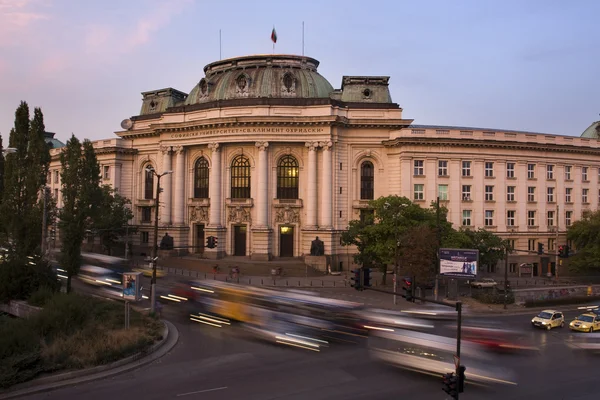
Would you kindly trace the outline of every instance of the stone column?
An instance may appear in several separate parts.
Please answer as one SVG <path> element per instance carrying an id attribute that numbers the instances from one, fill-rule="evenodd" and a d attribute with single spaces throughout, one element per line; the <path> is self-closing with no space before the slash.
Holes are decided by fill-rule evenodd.
<path id="1" fill-rule="evenodd" d="M 221 227 L 221 211 L 222 205 L 221 192 L 221 166 L 220 155 L 221 155 L 219 143 L 210 143 L 208 146 L 212 153 L 212 161 L 211 166 L 209 187 L 210 207 L 210 218 L 209 222 L 212 227 Z"/>
<path id="2" fill-rule="evenodd" d="M 258 178 L 257 205 L 256 203 L 257 211 L 257 228 L 264 228 L 268 227 L 268 168 L 267 149 L 270 143 L 266 142 L 256 142 L 255 144 L 258 149 Z"/>
<path id="3" fill-rule="evenodd" d="M 160 196 L 160 199 L 163 205 L 161 212 L 161 221 L 163 225 L 171 225 L 171 210 L 172 206 L 171 199 L 171 187 L 172 183 L 171 174 L 166 174 L 161 177 L 161 187 L 163 190 Z M 163 154 L 163 160 L 162 171 L 156 173 L 164 174 L 164 172 L 172 170 L 171 150 L 171 146 L 163 147 L 161 146 L 160 150 Z"/>
<path id="4" fill-rule="evenodd" d="M 183 146 L 176 146 L 172 148 L 176 155 L 175 175 L 174 194 L 173 198 L 174 200 L 174 224 L 179 225 L 184 224 L 185 196 L 185 155 Z"/>
<path id="5" fill-rule="evenodd" d="M 307 215 L 306 228 L 317 228 L 317 154 L 318 142 L 306 142 L 305 145 L 308 149 L 308 167 L 307 190 Z"/>
<path id="6" fill-rule="evenodd" d="M 333 143 L 331 141 L 327 142 L 322 142 L 319 144 L 322 149 L 323 159 L 323 165 L 321 191 L 321 220 L 319 226 L 325 228 L 332 228 L 332 212 L 333 208 L 332 181 L 332 147 Z"/>

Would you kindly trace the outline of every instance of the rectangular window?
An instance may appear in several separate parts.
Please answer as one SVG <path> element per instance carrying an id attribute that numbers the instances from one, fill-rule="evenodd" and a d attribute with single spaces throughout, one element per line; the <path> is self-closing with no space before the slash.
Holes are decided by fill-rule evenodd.
<path id="1" fill-rule="evenodd" d="M 554 226 L 555 212 L 553 211 L 548 211 L 547 214 L 547 223 L 548 227 L 550 227 Z"/>
<path id="2" fill-rule="evenodd" d="M 517 263 L 509 263 L 509 272 L 512 273 L 516 273 L 517 265 Z"/>
<path id="3" fill-rule="evenodd" d="M 462 215 L 462 225 L 465 226 L 471 226 L 471 210 L 463 210 Z"/>
<path id="4" fill-rule="evenodd" d="M 423 176 L 424 174 L 424 161 L 422 160 L 414 160 L 414 175 L 417 176 Z"/>
<path id="5" fill-rule="evenodd" d="M 548 165 L 546 166 L 547 174 L 547 179 L 549 180 L 553 180 L 554 178 L 554 165 Z"/>
<path id="6" fill-rule="evenodd" d="M 527 167 L 527 173 L 528 179 L 535 179 L 535 164 L 528 164 Z"/>
<path id="7" fill-rule="evenodd" d="M 569 165 L 564 167 L 565 175 L 565 180 L 569 180 L 573 179 L 571 177 L 572 166 Z"/>
<path id="8" fill-rule="evenodd" d="M 567 203 L 571 203 L 572 201 L 571 196 L 572 192 L 572 188 L 565 188 L 565 202 Z"/>
<path id="9" fill-rule="evenodd" d="M 448 200 L 448 185 L 438 185 L 438 196 L 440 201 L 444 201 Z"/>
<path id="10" fill-rule="evenodd" d="M 462 197 L 463 201 L 471 201 L 471 185 L 462 185 Z"/>
<path id="11" fill-rule="evenodd" d="M 514 163 L 511 162 L 506 164 L 506 173 L 507 178 L 514 178 L 515 176 L 515 163 Z"/>
<path id="12" fill-rule="evenodd" d="M 462 175 L 463 177 L 467 177 L 471 176 L 471 161 L 462 161 Z"/>
<path id="13" fill-rule="evenodd" d="M 485 201 L 493 201 L 494 199 L 493 192 L 494 186 L 485 185 Z"/>
<path id="14" fill-rule="evenodd" d="M 548 241 L 548 250 L 551 251 L 555 251 L 555 238 L 549 238 Z"/>
<path id="15" fill-rule="evenodd" d="M 572 222 L 572 211 L 566 211 L 565 214 L 565 225 L 568 226 L 566 227 L 571 226 Z"/>
<path id="16" fill-rule="evenodd" d="M 588 197 L 589 189 L 585 188 L 583 189 L 582 190 L 582 203 L 586 204 L 587 202 L 588 204 Z"/>
<path id="17" fill-rule="evenodd" d="M 141 243 L 145 244 L 149 243 L 149 232 L 141 232 Z"/>
<path id="18" fill-rule="evenodd" d="M 142 217 L 141 222 L 149 223 L 151 220 L 151 212 L 152 208 L 150 207 L 142 207 Z"/>
<path id="19" fill-rule="evenodd" d="M 485 222 L 484 220 L 485 226 L 494 226 L 493 215 L 494 217 L 494 211 L 492 210 L 485 210 Z"/>
<path id="20" fill-rule="evenodd" d="M 531 251 L 537 251 L 536 244 L 537 239 L 528 239 L 528 250 Z"/>
<path id="21" fill-rule="evenodd" d="M 59 183 L 59 170 L 55 170 L 54 173 L 54 183 L 57 184 Z"/>
<path id="22" fill-rule="evenodd" d="M 424 200 L 424 185 L 422 184 L 414 184 L 414 197 L 413 195 L 414 200 Z"/>
<path id="23" fill-rule="evenodd" d="M 448 161 L 444 160 L 439 160 L 438 163 L 438 176 L 448 176 Z"/>
<path id="24" fill-rule="evenodd" d="M 582 181 L 588 181 L 588 167 L 582 167 L 581 172 L 582 170 Z"/>
<path id="25" fill-rule="evenodd" d="M 507 201 L 511 202 L 515 201 L 515 193 L 516 187 L 514 186 L 507 186 Z"/>
<path id="26" fill-rule="evenodd" d="M 547 190 L 547 202 L 554 202 L 554 196 L 555 188 L 553 187 L 548 187 Z"/>
<path id="27" fill-rule="evenodd" d="M 536 211 L 532 210 L 530 210 L 528 211 L 527 224 L 531 227 L 536 226 L 536 221 L 535 219 L 536 215 Z"/>
<path id="28" fill-rule="evenodd" d="M 535 202 L 535 187 L 528 187 L 528 202 Z"/>
<path id="29" fill-rule="evenodd" d="M 511 227 L 514 226 L 515 226 L 515 219 L 516 211 L 514 210 L 508 210 L 507 213 L 507 226 Z"/>
<path id="30" fill-rule="evenodd" d="M 104 166 L 103 169 L 103 179 L 110 179 L 110 166 Z"/>
<path id="31" fill-rule="evenodd" d="M 494 175 L 494 169 L 493 171 L 494 163 L 492 162 L 485 162 L 485 177 L 493 177 Z"/>

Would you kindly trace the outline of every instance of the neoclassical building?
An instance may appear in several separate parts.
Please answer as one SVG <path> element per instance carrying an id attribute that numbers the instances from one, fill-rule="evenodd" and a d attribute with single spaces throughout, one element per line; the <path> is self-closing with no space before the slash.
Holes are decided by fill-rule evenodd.
<path id="1" fill-rule="evenodd" d="M 595 124 L 579 137 L 488 129 L 418 125 L 402 117 L 403 109 L 392 101 L 388 86 L 389 76 L 344 76 L 338 90 L 316 71 L 320 62 L 309 57 L 289 55 L 256 55 L 216 61 L 204 67 L 205 74 L 188 94 L 171 88 L 143 92 L 141 113 L 123 121 L 119 137 L 95 142 L 103 179 L 132 201 L 138 232 L 133 244 L 139 249 L 152 247 L 157 178 L 148 167 L 163 175 L 160 182 L 159 237 L 168 231 L 177 246 L 208 258 L 243 256 L 263 261 L 281 257 L 301 257 L 309 253 L 311 241 L 317 236 L 324 241 L 326 254 L 331 256 L 333 269 L 348 269 L 353 251 L 340 245 L 340 236 L 351 220 L 360 218 L 369 200 L 393 194 L 405 196 L 427 207 L 439 196 L 455 227 L 483 227 L 511 240 L 519 251 L 510 256 L 510 272 L 517 275 L 521 262 L 534 264 L 533 275 L 554 271 L 554 257 L 534 254 L 541 242 L 549 254 L 565 241 L 565 230 L 588 209 L 597 209 L 600 198 L 600 144 Z M 59 197 L 58 149 L 53 151 L 51 187 Z M 213 249 L 205 248 L 207 236 L 216 236 L 218 245 Z"/>

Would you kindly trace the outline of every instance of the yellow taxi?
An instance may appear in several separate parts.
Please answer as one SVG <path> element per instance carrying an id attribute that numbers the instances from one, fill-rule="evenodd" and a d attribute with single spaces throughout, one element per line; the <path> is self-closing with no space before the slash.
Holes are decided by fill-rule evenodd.
<path id="1" fill-rule="evenodd" d="M 531 321 L 533 327 L 537 327 L 546 329 L 550 330 L 554 327 L 564 327 L 564 316 L 562 312 L 554 310 L 543 310 L 535 317 Z"/>
<path id="2" fill-rule="evenodd" d="M 597 314 L 591 313 L 584 313 L 571 322 L 570 321 L 569 327 L 571 330 L 584 332 L 588 332 L 592 333 L 592 332 L 600 330 L 600 318 Z"/>

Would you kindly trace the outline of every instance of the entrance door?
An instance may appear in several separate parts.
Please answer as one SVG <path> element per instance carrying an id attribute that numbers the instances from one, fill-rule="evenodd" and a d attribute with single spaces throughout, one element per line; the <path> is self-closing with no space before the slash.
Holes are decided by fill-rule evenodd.
<path id="1" fill-rule="evenodd" d="M 196 231 L 195 252 L 200 254 L 204 253 L 205 243 L 205 239 L 204 224 L 199 224 L 197 225 L 196 226 Z"/>
<path id="2" fill-rule="evenodd" d="M 234 226 L 234 256 L 246 256 L 246 242 L 247 228 L 244 224 L 243 226 Z"/>
<path id="3" fill-rule="evenodd" d="M 287 226 L 280 226 L 280 230 L 279 239 L 280 249 L 279 253 L 280 257 L 294 257 L 294 228 Z"/>

